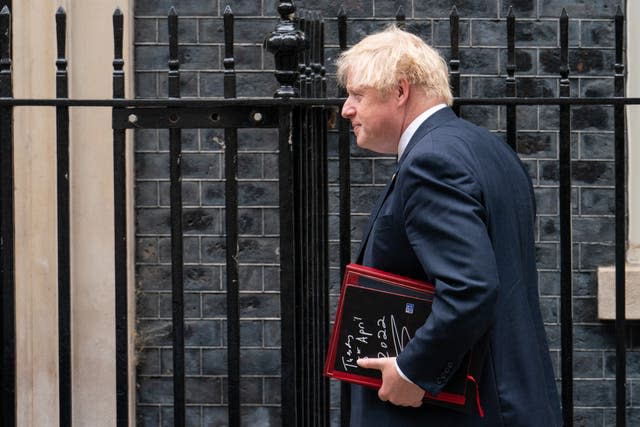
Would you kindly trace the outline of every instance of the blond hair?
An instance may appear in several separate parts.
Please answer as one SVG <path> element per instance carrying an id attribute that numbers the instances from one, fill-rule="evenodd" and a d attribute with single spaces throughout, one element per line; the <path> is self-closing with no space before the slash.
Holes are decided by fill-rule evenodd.
<path id="1" fill-rule="evenodd" d="M 337 61 L 337 80 L 341 86 L 346 87 L 350 76 L 350 84 L 354 87 L 371 87 L 377 89 L 381 95 L 386 96 L 390 91 L 398 83 L 398 79 L 404 77 L 411 84 L 422 88 L 427 96 L 431 98 L 440 98 L 449 105 L 453 103 L 448 78 L 448 68 L 446 62 L 438 52 L 416 36 L 391 25 L 383 31 L 367 36 L 340 56 Z"/>

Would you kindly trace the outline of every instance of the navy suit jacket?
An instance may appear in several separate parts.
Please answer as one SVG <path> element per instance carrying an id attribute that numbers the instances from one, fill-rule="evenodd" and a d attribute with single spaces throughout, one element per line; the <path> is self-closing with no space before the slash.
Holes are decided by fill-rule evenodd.
<path id="1" fill-rule="evenodd" d="M 489 132 L 457 117 L 449 107 L 432 114 L 416 131 L 399 162 L 397 171 L 372 213 L 358 258 L 364 265 L 434 283 L 436 288 L 431 315 L 398 357 L 397 362 L 403 373 L 422 388 L 434 394 L 441 391 L 467 351 L 481 338 L 489 340 L 488 350 L 479 384 L 480 401 L 485 413 L 484 419 L 476 412 L 469 415 L 425 403 L 419 408 L 399 407 L 380 401 L 375 390 L 352 386 L 351 426 L 558 426 L 562 424 L 558 395 L 539 305 L 534 237 L 535 203 L 533 189 L 527 172 L 517 156 L 506 143 Z"/>

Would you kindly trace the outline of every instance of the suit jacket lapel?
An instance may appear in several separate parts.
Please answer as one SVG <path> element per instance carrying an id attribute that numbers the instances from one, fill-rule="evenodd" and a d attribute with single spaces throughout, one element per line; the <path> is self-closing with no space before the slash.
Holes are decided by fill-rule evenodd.
<path id="1" fill-rule="evenodd" d="M 362 238 L 360 247 L 356 259 L 356 263 L 361 264 L 365 249 L 371 230 L 380 210 L 389 194 L 393 189 L 397 172 L 398 172 L 399 166 L 416 144 L 421 140 L 432 130 L 442 124 L 457 117 L 453 111 L 448 106 L 438 111 L 431 116 L 416 130 L 398 163 L 398 167 L 395 171 L 385 190 L 378 200 L 373 210 Z"/>
<path id="2" fill-rule="evenodd" d="M 356 263 L 361 264 L 363 255 L 365 247 L 373 225 L 377 217 L 384 202 L 392 190 L 393 189 L 397 173 L 397 168 L 388 183 L 384 191 L 378 199 L 374 208 L 369 218 L 365 233 L 363 235 L 357 257 L 356 258 Z"/>

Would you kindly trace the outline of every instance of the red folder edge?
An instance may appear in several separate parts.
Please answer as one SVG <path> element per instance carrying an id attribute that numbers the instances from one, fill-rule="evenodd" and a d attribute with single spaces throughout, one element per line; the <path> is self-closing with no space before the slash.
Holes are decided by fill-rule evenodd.
<path id="1" fill-rule="evenodd" d="M 430 283 L 413 279 L 376 269 L 371 267 L 367 267 L 356 264 L 349 264 L 345 270 L 345 275 L 341 289 L 340 297 L 330 341 L 323 374 L 328 377 L 347 381 L 356 384 L 372 388 L 379 389 L 382 384 L 382 380 L 355 374 L 351 374 L 332 370 L 335 363 L 338 341 L 339 332 L 341 324 L 344 295 L 348 286 L 358 286 L 357 279 L 358 276 L 366 276 L 398 286 L 403 286 L 407 288 L 433 294 L 435 294 L 435 287 Z M 442 392 L 435 395 L 425 391 L 424 399 L 433 400 L 459 405 L 465 405 L 466 401 L 466 383 L 465 385 L 465 392 L 461 394 Z"/>

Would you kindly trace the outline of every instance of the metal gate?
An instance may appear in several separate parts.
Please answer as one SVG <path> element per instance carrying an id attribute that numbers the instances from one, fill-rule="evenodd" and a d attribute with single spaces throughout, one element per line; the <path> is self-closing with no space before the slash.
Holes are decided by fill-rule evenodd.
<path id="1" fill-rule="evenodd" d="M 327 129 L 345 97 L 328 98 L 324 64 L 324 22 L 314 13 L 293 18 L 293 2 L 281 1 L 278 10 L 281 20 L 265 41 L 265 47 L 275 55 L 276 77 L 280 86 L 274 98 L 236 98 L 233 41 L 233 13 L 229 7 L 225 11 L 224 99 L 180 99 L 180 66 L 178 47 L 178 15 L 172 7 L 168 17 L 169 32 L 168 99 L 124 99 L 123 18 L 119 9 L 113 14 L 115 50 L 113 66 L 113 100 L 68 99 L 65 49 L 66 15 L 61 8 L 56 16 L 58 26 L 57 99 L 15 99 L 12 95 L 10 10 L 5 6 L 0 15 L 0 172 L 2 182 L 0 204 L 2 341 L 1 426 L 16 426 L 15 401 L 15 318 L 13 152 L 12 117 L 15 106 L 50 106 L 57 110 L 58 227 L 59 361 L 60 425 L 72 424 L 70 319 L 69 108 L 102 107 L 112 108 L 113 134 L 115 230 L 115 257 L 117 400 L 117 424 L 124 427 L 128 422 L 128 408 L 127 296 L 125 136 L 128 129 L 169 129 L 170 149 L 171 247 L 174 426 L 185 425 L 184 265 L 181 172 L 181 129 L 212 128 L 224 129 L 225 165 L 226 271 L 228 403 L 228 425 L 240 426 L 240 338 L 238 254 L 238 189 L 237 182 L 238 128 L 274 128 L 278 130 L 278 160 L 280 247 L 282 425 L 329 425 L 329 382 L 321 375 L 329 329 L 329 269 L 327 140 L 328 132 L 337 132 L 339 155 L 339 262 L 341 270 L 349 261 L 351 252 L 349 123 L 337 116 L 337 131 Z M 573 424 L 572 294 L 571 179 L 571 110 L 572 106 L 614 105 L 615 160 L 616 322 L 616 425 L 625 426 L 626 373 L 624 300 L 626 223 L 624 105 L 639 104 L 639 99 L 624 98 L 623 15 L 619 9 L 614 19 L 616 36 L 615 93 L 609 98 L 571 98 L 568 77 L 568 17 L 564 10 L 560 18 L 560 96 L 556 98 L 518 98 L 516 93 L 515 34 L 516 21 L 512 12 L 506 19 L 507 45 L 506 98 L 460 98 L 459 18 L 455 7 L 450 16 L 451 54 L 450 63 L 455 112 L 465 105 L 500 105 L 506 107 L 506 142 L 515 149 L 517 124 L 516 105 L 556 105 L 560 107 L 559 150 L 561 297 L 562 401 L 565 426 Z M 338 15 L 340 49 L 346 49 L 347 17 L 343 9 Z M 348 388 L 342 388 L 341 417 L 343 425 L 348 422 Z M 395 18 L 399 26 L 404 26 L 404 14 L 401 9 Z"/>

